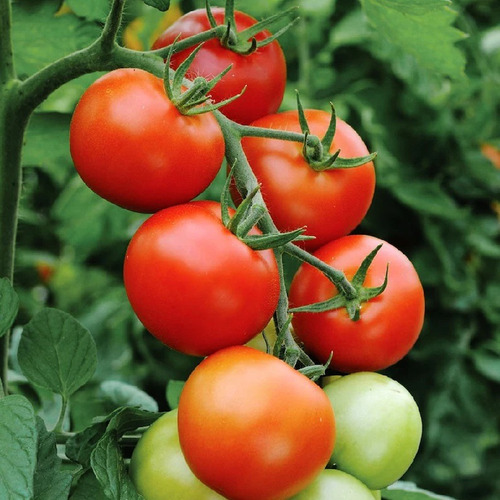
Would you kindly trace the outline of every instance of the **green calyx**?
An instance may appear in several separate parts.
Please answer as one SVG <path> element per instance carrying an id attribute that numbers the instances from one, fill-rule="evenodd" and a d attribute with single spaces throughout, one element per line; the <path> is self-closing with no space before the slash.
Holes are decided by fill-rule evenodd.
<path id="1" fill-rule="evenodd" d="M 379 287 L 363 287 L 367 272 L 372 262 L 382 245 L 378 245 L 363 261 L 353 277 L 351 283 L 356 293 L 352 297 L 347 297 L 340 293 L 325 301 L 298 307 L 290 309 L 290 313 L 306 312 L 319 313 L 341 308 L 345 308 L 351 320 L 355 321 L 359 320 L 362 307 L 362 304 L 382 294 L 386 288 L 388 281 L 388 272 L 389 266 L 387 265 L 384 282 Z"/>
<path id="2" fill-rule="evenodd" d="M 171 56 L 175 51 L 175 40 L 168 53 L 166 63 L 164 75 L 164 85 L 167 96 L 180 112 L 185 115 L 195 115 L 213 111 L 233 101 L 242 95 L 246 87 L 237 95 L 214 104 L 210 99 L 209 93 L 215 86 L 231 68 L 231 65 L 209 81 L 202 77 L 197 77 L 191 82 L 186 80 L 186 74 L 196 55 L 204 44 L 198 45 L 192 52 L 179 66 L 175 72 L 170 69 Z"/>
<path id="3" fill-rule="evenodd" d="M 256 186 L 243 200 L 236 210 L 234 215 L 230 216 L 229 212 L 230 200 L 230 187 L 234 169 L 233 166 L 226 180 L 221 197 L 221 216 L 223 224 L 236 236 L 247 245 L 254 250 L 261 250 L 278 248 L 283 246 L 292 241 L 296 241 L 311 238 L 302 235 L 306 228 L 300 228 L 296 230 L 284 233 L 275 233 L 255 235 L 248 234 L 254 226 L 262 219 L 267 212 L 265 205 L 261 202 L 260 189 L 260 185 Z"/>
<path id="4" fill-rule="evenodd" d="M 316 136 L 311 134 L 300 98 L 297 91 L 297 106 L 300 126 L 304 135 L 303 150 L 303 157 L 311 167 L 317 172 L 328 170 L 350 168 L 361 166 L 371 161 L 376 157 L 376 152 L 363 157 L 349 158 L 341 158 L 339 149 L 331 155 L 330 150 L 336 131 L 336 115 L 334 107 L 330 102 L 331 110 L 331 116 L 329 126 L 324 136 L 321 140 Z"/>
<path id="5" fill-rule="evenodd" d="M 263 40 L 257 41 L 256 35 L 266 29 L 270 29 L 278 23 L 284 18 L 290 16 L 295 13 L 296 7 L 292 8 L 263 20 L 242 31 L 238 32 L 236 27 L 234 5 L 234 0 L 227 0 L 225 6 L 224 23 L 226 30 L 219 39 L 221 44 L 226 48 L 241 55 L 248 55 L 254 52 L 259 48 L 269 44 L 288 30 L 299 18 L 295 17 L 285 26 L 272 35 Z M 211 28 L 215 28 L 218 26 L 212 12 L 209 0 L 206 0 L 205 3 L 207 15 Z"/>

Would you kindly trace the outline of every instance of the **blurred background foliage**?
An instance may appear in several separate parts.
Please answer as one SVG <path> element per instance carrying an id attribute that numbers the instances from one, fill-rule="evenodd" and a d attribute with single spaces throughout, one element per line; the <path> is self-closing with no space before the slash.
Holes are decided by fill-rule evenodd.
<path id="1" fill-rule="evenodd" d="M 427 22 L 413 33 L 396 29 L 398 17 L 379 18 L 370 1 L 235 0 L 236 6 L 259 18 L 298 4 L 300 22 L 280 39 L 287 58 L 289 83 L 282 109 L 295 107 L 295 89 L 299 89 L 305 106 L 328 109 L 331 100 L 339 116 L 355 127 L 373 151 L 377 151 L 377 188 L 372 208 L 356 232 L 372 234 L 394 244 L 408 255 L 417 268 L 426 291 L 427 314 L 422 336 L 407 358 L 385 372 L 409 388 L 421 408 L 425 429 L 421 450 L 406 478 L 422 487 L 463 500 L 492 500 L 500 498 L 500 370 L 500 196 L 500 11 L 497 0 L 419 0 L 406 5 L 408 9 L 428 9 Z M 95 415 L 107 413 L 111 403 L 122 402 L 134 391 L 151 395 L 163 410 L 167 408 L 166 389 L 169 380 L 184 380 L 199 360 L 170 351 L 146 333 L 131 311 L 122 284 L 122 263 L 128 241 L 145 216 L 120 209 L 94 195 L 76 176 L 69 153 L 68 130 L 71 114 L 80 94 L 98 75 L 88 75 L 62 87 L 39 108 L 29 127 L 24 154 L 24 180 L 15 283 L 23 305 L 17 323 L 23 325 L 43 306 L 57 307 L 72 314 L 91 330 L 98 345 L 98 370 L 92 384 L 79 391 L 71 401 L 71 416 L 75 430 L 85 427 Z M 36 0 L 19 0 L 13 4 L 16 66 L 20 76 L 27 76 L 49 62 L 94 40 L 106 11 L 108 0 Z M 129 48 L 146 50 L 161 30 L 187 10 L 204 6 L 202 1 L 174 1 L 166 15 L 134 0 L 128 2 L 122 39 Z M 48 421 L 57 420 L 58 403 L 40 390 L 35 395 L 15 363 L 20 327 L 13 332 L 11 380 L 17 392 L 28 394 Z M 223 171 L 203 196 L 217 199 L 223 177 Z M 389 8 L 402 2 L 381 0 Z M 290 276 L 297 265 L 289 263 Z"/>

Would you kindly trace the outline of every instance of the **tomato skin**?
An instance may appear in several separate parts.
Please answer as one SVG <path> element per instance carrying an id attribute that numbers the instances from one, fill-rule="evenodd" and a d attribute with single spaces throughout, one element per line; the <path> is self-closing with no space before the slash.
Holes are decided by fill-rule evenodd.
<path id="1" fill-rule="evenodd" d="M 200 75 L 210 80 L 231 65 L 231 69 L 211 91 L 211 97 L 216 103 L 239 94 L 246 85 L 245 93 L 234 101 L 220 108 L 221 112 L 229 118 L 239 123 L 247 124 L 260 117 L 278 110 L 284 94 L 286 83 L 286 64 L 282 49 L 276 40 L 248 55 L 242 55 L 223 47 L 218 39 L 212 39 L 205 42 L 200 52 L 196 56 L 186 76 L 191 79 Z M 178 35 L 183 39 L 211 29 L 205 9 L 199 9 L 187 13 L 165 30 L 152 46 L 154 50 L 172 44 Z M 239 32 L 257 23 L 253 17 L 239 11 L 235 11 L 235 20 Z M 185 60 L 195 47 L 172 54 L 171 66 L 174 70 Z M 214 7 L 212 11 L 217 24 L 223 24 L 224 8 Z M 265 30 L 255 36 L 258 42 L 268 37 L 270 33 Z"/>
<path id="2" fill-rule="evenodd" d="M 307 226 L 306 235 L 315 236 L 316 239 L 303 242 L 302 246 L 311 252 L 332 240 L 347 235 L 361 222 L 370 207 L 375 188 L 375 170 L 372 162 L 352 169 L 337 169 L 318 172 L 312 169 L 302 155 L 302 144 L 288 141 L 254 137 L 245 137 L 242 141 L 242 145 L 251 167 L 261 185 L 262 194 L 275 224 L 283 232 Z M 370 154 L 364 143 L 355 130 L 342 120 L 337 118 L 336 131 L 330 152 L 341 150 L 341 156 L 347 158 L 365 156 Z M 253 126 L 297 132 L 301 132 L 297 111 L 288 111 L 264 117 L 252 123 Z M 330 121 L 330 114 L 320 110 L 304 110 L 312 134 L 323 137 Z"/>
<path id="3" fill-rule="evenodd" d="M 177 410 L 173 410 L 163 415 L 150 426 L 142 436 L 135 448 L 130 463 L 130 474 L 136 488 L 145 500 L 223 500 L 223 498 L 198 480 L 191 471 L 184 458 L 179 442 L 177 424 Z"/>
<path id="4" fill-rule="evenodd" d="M 97 80 L 84 93 L 75 110 L 70 127 L 70 150 L 76 169 L 85 183 L 100 196 L 117 205 L 135 211 L 148 213 L 193 199 L 207 187 L 218 172 L 224 156 L 224 142 L 221 131 L 213 115 L 209 113 L 193 116 L 183 116 L 166 96 L 162 80 L 143 70 L 126 68 L 112 71 Z"/>
<path id="5" fill-rule="evenodd" d="M 133 309 L 146 328 L 158 339 L 172 348 L 188 354 L 204 356 L 229 345 L 244 344 L 266 327 L 277 306 L 280 291 L 279 274 L 272 250 L 254 251 L 236 237 L 221 223 L 219 203 L 207 201 L 197 201 L 164 209 L 151 216 L 138 230 L 131 240 L 125 256 L 124 271 L 124 281 L 127 294 Z M 257 234 L 259 230 L 253 229 L 251 234 Z"/>
<path id="6" fill-rule="evenodd" d="M 335 435 L 335 422 L 332 408 L 323 391 L 313 382 L 278 358 L 245 346 L 233 346 L 217 352 L 208 357 L 197 366 L 188 379 L 181 394 L 178 411 L 179 440 L 187 463 L 199 479 L 213 489 L 231 500 L 284 500 L 306 487 L 327 464 L 329 450 L 333 450 Z"/>
<path id="7" fill-rule="evenodd" d="M 425 304 L 423 289 L 414 267 L 405 255 L 393 246 L 375 237 L 363 235 L 351 235 L 334 241 L 320 248 L 314 255 L 323 261 L 343 271 L 350 280 L 365 257 L 379 244 L 383 244 L 368 270 L 364 287 L 379 287 L 384 281 L 387 263 L 389 266 L 388 283 L 384 293 L 362 304 L 359 321 L 352 321 L 344 308 L 320 313 L 295 313 L 292 322 L 296 336 L 303 342 L 306 349 L 322 362 L 326 361 L 332 351 L 333 356 L 330 366 L 340 372 L 377 371 L 394 364 L 406 355 L 417 340 L 423 324 Z M 303 264 L 295 276 L 290 287 L 290 301 L 293 307 L 324 301 L 337 294 L 333 284 L 319 271 L 309 265 Z"/>

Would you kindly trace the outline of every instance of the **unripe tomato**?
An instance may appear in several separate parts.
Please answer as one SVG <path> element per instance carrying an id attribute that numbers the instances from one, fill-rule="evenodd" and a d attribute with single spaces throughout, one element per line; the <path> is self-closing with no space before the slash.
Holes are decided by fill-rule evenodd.
<path id="1" fill-rule="evenodd" d="M 212 113 L 189 116 L 181 114 L 167 96 L 161 79 L 145 71 L 137 69 L 118 69 L 108 73 L 94 82 L 84 93 L 74 112 L 70 128 L 70 150 L 76 169 L 85 183 L 102 198 L 127 209 L 140 212 L 154 212 L 169 206 L 189 201 L 202 192 L 212 181 L 220 168 L 224 154 L 224 142 L 221 131 Z"/>
<path id="2" fill-rule="evenodd" d="M 212 39 L 205 42 L 193 61 L 187 74 L 188 79 L 200 76 L 211 79 L 231 65 L 231 69 L 211 91 L 211 96 L 216 103 L 237 95 L 246 87 L 245 93 L 232 102 L 220 108 L 221 112 L 238 123 L 247 124 L 260 117 L 277 111 L 282 101 L 286 84 L 286 63 L 281 47 L 276 40 L 248 55 L 239 54 L 223 46 L 218 39 Z M 173 43 L 177 36 L 183 39 L 211 29 L 205 9 L 198 9 L 187 13 L 166 29 L 153 45 L 152 49 L 158 49 Z M 238 31 L 242 31 L 254 25 L 258 21 L 243 12 L 235 11 L 235 20 Z M 171 65 L 175 70 L 191 54 L 195 47 L 172 54 Z M 224 8 L 214 7 L 212 12 L 217 24 L 222 24 L 224 19 Z M 254 37 L 259 41 L 272 35 L 264 29 Z"/>
<path id="3" fill-rule="evenodd" d="M 363 483 L 351 475 L 339 470 L 331 469 L 324 469 L 317 477 L 307 488 L 290 500 L 330 500 L 334 499 L 343 500 L 375 500 L 380 499 L 379 491 L 373 492 L 366 487 Z"/>
<path id="4" fill-rule="evenodd" d="M 396 381 L 386 376 L 371 372 L 359 372 L 341 377 L 326 385 L 324 390 L 334 408 L 337 432 L 336 445 L 330 461 L 339 469 L 348 473 L 360 480 L 369 488 L 375 490 L 384 488 L 401 478 L 411 465 L 418 450 L 422 433 L 422 423 L 418 406 L 408 390 Z"/>
<path id="5" fill-rule="evenodd" d="M 172 410 L 155 421 L 143 435 L 134 450 L 130 464 L 130 475 L 139 493 L 147 500 L 223 500 L 221 496 L 209 488 L 196 478 L 186 463 L 180 447 L 177 426 L 177 410 Z"/>
<path id="6" fill-rule="evenodd" d="M 334 446 L 335 424 L 332 408 L 324 392 L 312 381 L 276 357 L 245 346 L 234 346 L 219 351 L 208 357 L 197 366 L 188 379 L 181 394 L 178 410 L 179 439 L 186 461 L 197 477 L 210 487 L 231 500 L 285 500 L 307 486 L 325 466 Z"/>

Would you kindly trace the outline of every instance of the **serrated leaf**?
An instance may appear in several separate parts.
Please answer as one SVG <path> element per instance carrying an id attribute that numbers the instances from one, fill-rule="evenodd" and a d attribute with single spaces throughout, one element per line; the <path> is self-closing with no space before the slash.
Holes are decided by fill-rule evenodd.
<path id="1" fill-rule="evenodd" d="M 417 487 L 414 483 L 402 481 L 398 481 L 386 489 L 384 489 L 382 495 L 384 499 L 389 500 L 454 500 L 452 497 L 440 495 Z"/>
<path id="2" fill-rule="evenodd" d="M 183 388 L 185 384 L 185 381 L 175 380 L 169 380 L 167 385 L 166 392 L 166 396 L 167 402 L 170 408 L 170 409 L 174 409 L 178 407 L 180 396 Z"/>
<path id="3" fill-rule="evenodd" d="M 25 376 L 34 384 L 46 388 L 67 398 L 88 381 L 94 373 L 97 362 L 96 345 L 89 331 L 70 315 L 55 309 L 46 308 L 41 311 L 26 325 L 19 345 L 18 358 L 19 364 Z"/>
<path id="4" fill-rule="evenodd" d="M 42 419 L 37 417 L 38 442 L 37 459 L 37 465 L 34 477 L 34 500 L 44 500 L 63 499 L 68 497 L 73 475 L 66 471 L 61 471 L 61 460 L 57 454 L 56 441 L 55 434 L 48 432 Z"/>
<path id="5" fill-rule="evenodd" d="M 37 445 L 37 436 L 35 415 L 32 405 L 24 396 L 12 395 L 0 399 L 0 469 L 1 473 L 0 490 L 0 498 L 21 500 L 25 499 L 29 500 L 33 498 L 34 485 L 33 478 L 36 465 Z"/>
<path id="6" fill-rule="evenodd" d="M 452 26 L 458 14 L 450 8 L 451 4 L 450 0 L 421 0 L 410 2 L 406 0 L 361 0 L 363 9 L 370 22 L 376 30 L 377 34 L 411 55 L 424 67 L 440 75 L 455 78 L 459 78 L 464 75 L 465 61 L 464 55 L 454 44 L 465 37 L 464 33 Z"/>
<path id="7" fill-rule="evenodd" d="M 129 384 L 119 381 L 108 380 L 102 383 L 101 384 L 100 388 L 103 395 L 117 406 L 131 406 L 138 407 L 144 410 L 154 412 L 158 412 L 158 404 L 153 398 L 139 388 Z"/>
<path id="8" fill-rule="evenodd" d="M 42 0 L 35 2 L 28 0 L 18 0 L 12 4 L 12 40 L 14 51 L 15 67 L 21 78 L 31 75 L 50 63 L 64 56 L 90 45 L 100 35 L 100 29 L 96 24 L 81 19 L 70 13 L 58 16 L 55 15 L 60 5 L 60 1 L 48 0 Z"/>
<path id="9" fill-rule="evenodd" d="M 23 166 L 29 166 L 38 167 L 44 170 L 58 185 L 62 185 L 64 181 L 68 178 L 68 174 L 73 172 L 73 167 L 69 150 L 69 127 L 71 116 L 58 113 L 35 113 L 32 117 L 26 135 L 25 142 L 25 146 L 23 150 Z"/>
<path id="10" fill-rule="evenodd" d="M 169 9 L 170 5 L 170 0 L 143 0 L 145 4 L 153 7 L 161 11 L 166 11 Z"/>
<path id="11" fill-rule="evenodd" d="M 7 278 L 2 278 L 0 281 L 0 336 L 1 338 L 12 325 L 17 315 L 19 303 L 19 299 L 10 282 Z"/>

